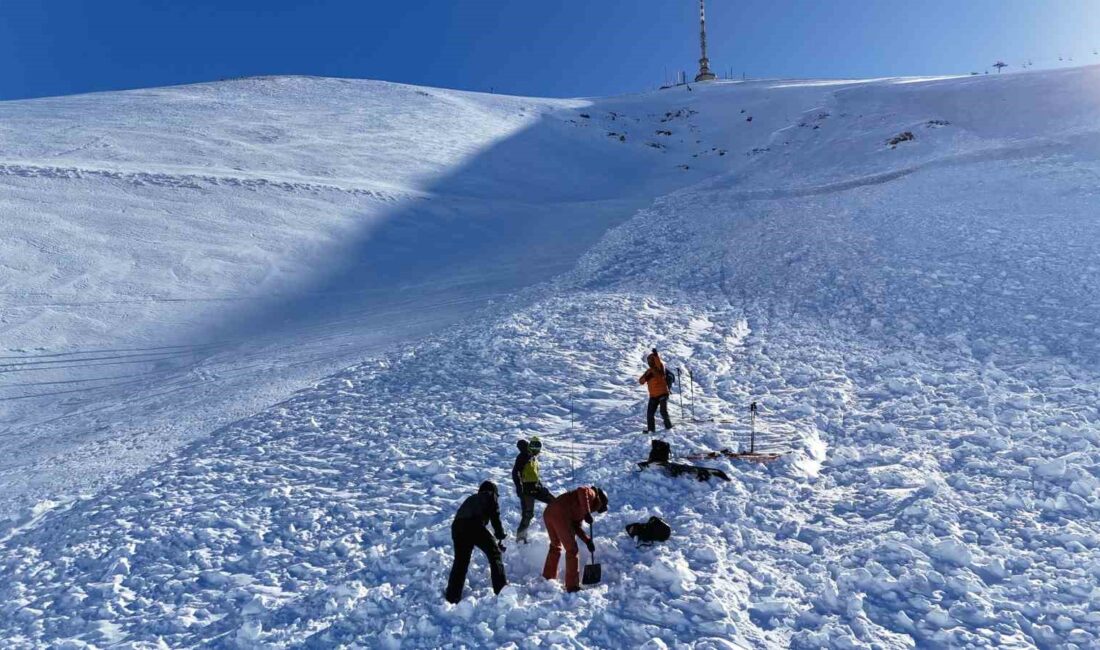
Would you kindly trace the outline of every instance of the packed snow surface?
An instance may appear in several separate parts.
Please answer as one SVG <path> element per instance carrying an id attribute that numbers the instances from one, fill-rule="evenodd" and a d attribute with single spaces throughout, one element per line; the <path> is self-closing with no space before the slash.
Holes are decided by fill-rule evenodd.
<path id="1" fill-rule="evenodd" d="M 277 78 L 0 104 L 1 299 L 0 468 L 0 636 L 6 647 L 943 647 L 1090 648 L 1100 642 L 1100 68 L 969 78 L 713 83 L 608 99 L 552 100 L 491 96 L 372 82 Z M 554 493 L 596 483 L 610 494 L 610 511 L 594 522 L 603 583 L 571 596 L 539 576 L 547 542 L 539 516 L 529 545 L 507 544 L 508 588 L 494 597 L 483 558 L 475 554 L 464 602 L 452 607 L 441 598 L 451 556 L 449 524 L 458 503 L 488 477 L 502 486 L 506 528 L 520 516 L 508 475 L 519 437 L 544 439 L 543 478 Z M 768 465 L 721 458 L 692 462 L 724 469 L 732 482 L 697 482 L 637 468 L 651 440 L 642 431 L 642 356 L 655 345 L 686 380 L 672 400 L 674 456 L 749 445 L 748 403 L 758 402 L 757 447 L 784 455 Z M 671 523 L 670 542 L 638 548 L 622 529 L 655 514 Z"/>

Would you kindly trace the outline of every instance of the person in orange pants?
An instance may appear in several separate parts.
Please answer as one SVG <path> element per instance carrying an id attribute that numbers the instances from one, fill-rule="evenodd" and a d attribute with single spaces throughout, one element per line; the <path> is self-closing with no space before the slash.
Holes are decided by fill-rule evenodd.
<path id="1" fill-rule="evenodd" d="M 544 511 L 544 520 L 550 541 L 549 548 L 543 571 L 543 577 L 549 580 L 556 579 L 558 574 L 558 567 L 563 545 L 566 551 L 566 565 L 565 588 L 567 592 L 575 592 L 580 590 L 579 550 L 575 537 L 580 537 L 590 552 L 594 551 L 594 543 L 590 536 L 585 533 L 582 527 L 583 522 L 592 523 L 592 512 L 603 513 L 607 511 L 608 501 L 606 493 L 597 486 L 578 488 L 557 497 Z"/>

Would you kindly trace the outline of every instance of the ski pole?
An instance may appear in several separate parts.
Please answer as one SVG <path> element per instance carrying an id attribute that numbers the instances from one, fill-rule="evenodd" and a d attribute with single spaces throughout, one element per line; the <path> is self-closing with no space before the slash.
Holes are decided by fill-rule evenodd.
<path id="1" fill-rule="evenodd" d="M 683 386 L 681 369 L 677 367 L 676 372 L 677 380 L 680 386 L 679 393 L 679 398 L 681 414 L 681 420 L 685 419 L 684 415 L 683 394 Z"/>
<path id="2" fill-rule="evenodd" d="M 689 379 L 689 383 L 691 386 L 690 407 L 692 414 L 692 420 L 695 421 L 696 419 L 695 405 L 694 390 L 694 386 L 693 375 L 689 367 L 688 371 Z"/>
<path id="3" fill-rule="evenodd" d="M 576 480 L 575 475 L 575 444 L 574 421 L 574 402 L 573 391 L 570 389 L 570 432 L 571 452 L 570 450 L 571 466 L 572 481 L 575 485 Z"/>
<path id="4" fill-rule="evenodd" d="M 755 454 L 755 420 L 757 412 L 757 405 L 754 400 L 750 405 L 750 454 Z"/>

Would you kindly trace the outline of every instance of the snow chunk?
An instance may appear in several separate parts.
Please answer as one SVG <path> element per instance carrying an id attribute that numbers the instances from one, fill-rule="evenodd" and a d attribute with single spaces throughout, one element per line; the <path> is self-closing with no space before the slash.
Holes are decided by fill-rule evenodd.
<path id="1" fill-rule="evenodd" d="M 972 558 L 969 549 L 964 545 L 954 540 L 946 540 L 936 545 L 931 552 L 932 557 L 944 563 L 956 566 L 969 566 L 972 562 Z"/>
<path id="2" fill-rule="evenodd" d="M 671 559 L 667 558 L 660 558 L 651 566 L 650 574 L 657 582 L 666 585 L 673 594 L 680 595 L 695 588 L 696 576 L 682 558 Z"/>
<path id="3" fill-rule="evenodd" d="M 1060 479 L 1065 476 L 1067 469 L 1066 462 L 1064 457 L 1060 457 L 1048 462 L 1040 464 L 1033 468 L 1034 475 L 1040 478 L 1051 480 L 1055 480 Z"/>

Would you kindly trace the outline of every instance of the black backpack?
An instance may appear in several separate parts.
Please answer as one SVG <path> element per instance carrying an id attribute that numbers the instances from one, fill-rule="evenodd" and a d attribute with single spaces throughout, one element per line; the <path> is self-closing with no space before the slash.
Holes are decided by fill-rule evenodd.
<path id="1" fill-rule="evenodd" d="M 635 539 L 638 544 L 651 544 L 655 542 L 665 542 L 671 537 L 671 529 L 668 524 L 658 517 L 652 516 L 647 522 L 630 524 L 626 526 L 626 531 L 629 536 Z"/>
<path id="2" fill-rule="evenodd" d="M 674 385 L 676 381 L 676 376 L 674 372 L 666 368 L 665 372 L 665 376 L 666 384 L 671 392 Z"/>
<path id="3" fill-rule="evenodd" d="M 669 462 L 670 458 L 670 447 L 669 443 L 662 440 L 651 440 L 651 448 L 647 462 L 660 464 Z"/>

